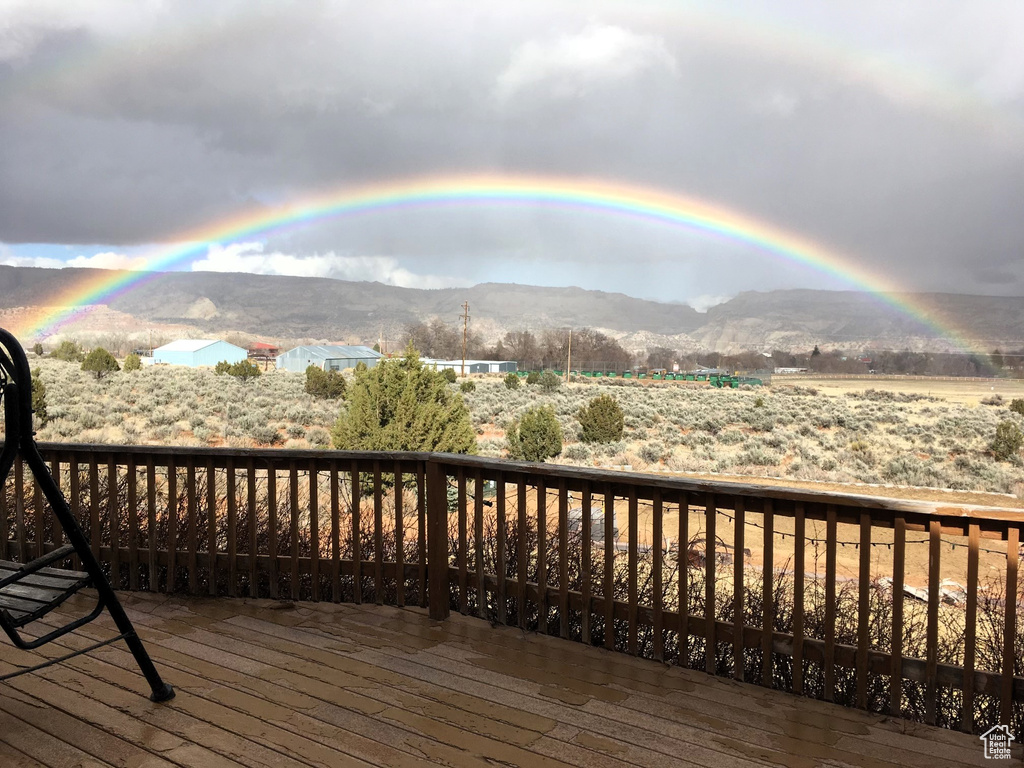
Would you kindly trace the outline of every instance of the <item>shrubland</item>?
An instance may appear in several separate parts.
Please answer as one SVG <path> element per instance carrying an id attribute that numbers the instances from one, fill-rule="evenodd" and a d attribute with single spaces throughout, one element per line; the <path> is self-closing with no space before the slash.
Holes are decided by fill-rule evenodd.
<path id="1" fill-rule="evenodd" d="M 1024 426 L 1024 416 L 1008 403 L 997 406 L 967 405 L 933 397 L 870 388 L 835 397 L 806 387 L 780 386 L 744 390 L 719 390 L 685 382 L 650 383 L 623 380 L 577 381 L 547 391 L 541 386 L 506 387 L 504 376 L 472 377 L 475 389 L 445 382 L 445 387 L 465 401 L 479 454 L 496 457 L 508 455 L 505 427 L 536 407 L 549 406 L 562 431 L 562 452 L 555 461 L 582 466 L 629 466 L 634 469 L 761 476 L 842 483 L 873 483 L 1024 494 L 1024 469 L 1015 437 Z M 45 386 L 48 422 L 39 429 L 39 439 L 48 441 L 190 445 L 329 447 L 331 429 L 351 402 L 318 398 L 305 392 L 306 375 L 275 371 L 247 383 L 208 370 L 161 366 L 131 373 L 113 372 L 100 381 L 76 364 L 45 358 L 37 362 Z M 607 442 L 585 442 L 579 416 L 600 394 L 614 400 L 622 414 L 622 434 Z M 353 372 L 343 374 L 352 393 Z"/>

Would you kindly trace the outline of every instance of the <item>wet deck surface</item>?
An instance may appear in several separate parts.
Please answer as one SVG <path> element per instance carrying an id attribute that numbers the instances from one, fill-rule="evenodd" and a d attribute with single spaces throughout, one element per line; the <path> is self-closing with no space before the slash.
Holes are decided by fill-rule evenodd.
<path id="1" fill-rule="evenodd" d="M 443 624 L 431 622 L 421 610 L 367 606 L 182 598 L 134 593 L 123 599 L 166 679 L 178 689 L 170 704 L 153 704 L 144 696 L 145 684 L 121 643 L 0 686 L 0 766 L 11 767 L 158 766 L 403 766 L 443 764 L 453 766 L 746 766 L 941 766 L 985 764 L 978 738 L 884 718 L 654 663 L 458 616 Z M 112 625 L 104 617 L 78 634 L 41 650 L 53 657 L 111 636 Z M 39 660 L 39 655 L 17 651 L 4 643 L 0 674 Z M 64 612 L 86 605 L 79 597 Z"/>

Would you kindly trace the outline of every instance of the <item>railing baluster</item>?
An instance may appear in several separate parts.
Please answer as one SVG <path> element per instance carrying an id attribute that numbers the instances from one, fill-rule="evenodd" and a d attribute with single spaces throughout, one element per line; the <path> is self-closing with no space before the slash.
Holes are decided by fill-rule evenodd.
<path id="1" fill-rule="evenodd" d="M 931 725 L 936 724 L 937 695 L 938 633 L 939 635 L 938 615 L 941 587 L 940 559 L 941 555 L 941 522 L 933 519 L 929 521 L 929 560 L 927 621 L 926 638 L 926 679 L 925 702 L 925 722 Z"/>
<path id="2" fill-rule="evenodd" d="M 258 566 L 259 547 L 258 545 L 257 494 L 256 470 L 254 461 L 250 458 L 246 463 L 246 505 L 248 520 L 249 550 L 249 598 L 255 598 L 259 597 Z"/>
<path id="3" fill-rule="evenodd" d="M 107 458 L 106 474 L 107 478 L 107 513 L 111 556 L 110 561 L 110 575 L 109 579 L 112 587 L 116 589 L 120 587 L 120 559 L 119 554 L 120 534 L 120 526 L 118 502 L 118 474 L 114 457 L 111 453 Z"/>
<path id="4" fill-rule="evenodd" d="M 858 616 L 856 670 L 856 697 L 857 707 L 867 709 L 868 669 L 871 583 L 870 576 L 871 536 L 871 517 L 867 511 L 862 511 L 860 515 L 859 561 L 858 582 Z"/>
<path id="5" fill-rule="evenodd" d="M 154 456 L 148 455 L 146 461 L 147 529 L 148 573 L 149 590 L 153 592 L 159 591 L 158 542 L 157 533 L 156 488 L 156 470 Z M 74 478 L 78 476 L 76 465 L 72 477 L 72 485 L 75 485 Z"/>
<path id="6" fill-rule="evenodd" d="M 965 625 L 961 729 L 966 732 L 973 732 L 974 718 L 975 683 L 974 678 L 976 654 L 977 616 L 978 591 L 980 527 L 978 523 L 970 523 L 968 531 L 967 596 Z"/>
<path id="7" fill-rule="evenodd" d="M 212 457 L 208 460 L 207 469 L 207 553 L 209 557 L 208 591 L 211 596 L 217 596 L 218 573 L 217 560 L 218 543 L 217 538 L 217 516 L 218 510 L 217 479 Z"/>
<path id="8" fill-rule="evenodd" d="M 559 636 L 563 638 L 569 638 L 569 596 L 568 581 L 569 567 L 568 512 L 568 497 L 567 486 L 565 478 L 560 478 L 558 484 L 558 550 L 559 572 Z"/>
<path id="9" fill-rule="evenodd" d="M 451 600 L 449 571 L 450 567 L 449 536 L 450 519 L 447 494 L 448 484 L 448 473 L 446 467 L 438 461 L 428 460 L 426 469 L 427 475 L 427 495 L 428 534 L 429 614 L 430 618 L 436 620 L 444 620 L 449 617 Z"/>
<path id="10" fill-rule="evenodd" d="M 679 630 L 677 636 L 677 664 L 681 667 L 688 667 L 689 663 L 689 532 L 690 496 L 684 492 L 680 497 L 678 505 L 678 519 L 677 562 Z"/>
<path id="11" fill-rule="evenodd" d="M 418 536 L 419 580 L 419 605 L 424 608 L 428 607 L 427 590 L 427 555 L 426 532 L 426 503 L 425 466 L 424 462 L 419 462 L 417 468 L 417 502 Z"/>
<path id="12" fill-rule="evenodd" d="M 604 579 L 603 583 L 604 631 L 604 644 L 607 649 L 615 650 L 614 599 L 615 534 L 615 498 L 611 486 L 607 484 L 604 496 L 603 530 L 604 534 Z"/>
<path id="13" fill-rule="evenodd" d="M 0 559 L 9 559 L 9 515 L 10 513 L 5 485 L 0 485 Z M 74 510 L 74 502 L 72 502 L 72 509 Z"/>
<path id="14" fill-rule="evenodd" d="M 357 605 L 362 603 L 362 560 L 361 537 L 361 494 L 359 470 L 357 462 L 353 461 L 351 465 L 351 502 L 350 507 L 352 534 L 353 579 L 354 601 Z M 421 562 L 425 569 L 426 561 L 425 554 L 421 554 Z M 425 521 L 425 508 L 421 508 L 421 521 Z M 421 588 L 425 591 L 425 579 L 421 578 Z M 425 540 L 425 535 L 421 535 L 421 541 Z"/>
<path id="15" fill-rule="evenodd" d="M 83 516 L 81 508 L 81 479 L 78 461 L 72 456 L 69 461 L 69 475 L 71 499 L 69 501 L 70 509 L 81 526 L 83 522 Z M 4 534 L 3 541 L 5 552 L 5 557 L 9 557 L 9 546 L 8 533 Z M 76 569 L 80 568 L 80 560 L 76 554 L 72 558 L 72 567 Z M 7 520 L 7 516 L 5 513 L 4 517 L 5 523 Z"/>
<path id="16" fill-rule="evenodd" d="M 127 497 L 129 568 L 129 589 L 133 591 L 138 589 L 139 566 L 138 557 L 138 545 L 139 529 L 138 516 L 137 467 L 135 454 L 131 454 L 127 458 L 126 477 L 127 487 L 126 491 Z M 54 528 L 54 543 L 58 544 L 56 532 Z M 59 487 L 59 474 L 57 478 Z"/>
<path id="17" fill-rule="evenodd" d="M 1010 726 L 1013 713 L 1013 692 L 1015 655 L 1015 642 L 1017 630 L 1016 616 L 1018 597 L 1018 568 L 1020 556 L 1020 539 L 1018 527 L 1011 523 L 1007 530 L 1006 579 L 1006 587 L 1004 605 L 1005 610 L 1003 636 L 1002 676 L 1000 698 L 1000 723 Z"/>
<path id="18" fill-rule="evenodd" d="M 300 549 L 299 530 L 299 480 L 297 462 L 291 461 L 289 467 L 289 505 L 290 517 L 289 524 L 290 590 L 292 600 L 298 600 L 300 595 L 299 566 Z"/>
<path id="19" fill-rule="evenodd" d="M 465 468 L 459 467 L 456 472 L 458 544 L 457 553 L 459 608 L 460 612 L 464 615 L 468 614 L 468 512 Z"/>
<path id="20" fill-rule="evenodd" d="M 238 579 L 237 566 L 237 512 L 236 469 L 234 457 L 229 457 L 226 462 L 225 479 L 227 514 L 228 581 L 228 595 L 232 597 L 237 596 L 237 583 Z M 212 557 L 216 560 L 218 550 L 215 549 Z"/>
<path id="21" fill-rule="evenodd" d="M 745 621 L 744 608 L 744 560 L 743 556 L 745 528 L 745 500 L 741 497 L 737 497 L 734 504 L 733 583 L 733 609 L 734 613 L 733 640 L 733 652 L 734 678 L 742 682 L 745 676 L 744 663 L 744 644 L 743 637 Z"/>
<path id="22" fill-rule="evenodd" d="M 547 492 L 544 478 L 540 476 L 537 480 L 536 492 L 537 506 L 537 573 L 538 595 L 538 632 L 548 634 L 548 628 L 547 569 Z"/>
<path id="23" fill-rule="evenodd" d="M 582 608 L 581 625 L 582 639 L 585 644 L 590 645 L 592 641 L 592 563 L 593 545 L 592 522 L 592 493 L 590 483 L 584 483 L 581 499 L 581 580 Z"/>
<path id="24" fill-rule="evenodd" d="M 508 567 L 507 556 L 506 484 L 504 472 L 498 472 L 496 479 L 496 516 L 497 524 L 496 538 L 497 584 L 496 597 L 498 622 L 503 625 L 507 625 L 507 588 L 506 583 Z"/>
<path id="25" fill-rule="evenodd" d="M 187 548 L 188 590 L 189 594 L 197 594 L 197 480 L 195 463 L 190 455 L 186 460 Z"/>
<path id="26" fill-rule="evenodd" d="M 63 538 L 60 525 L 55 513 L 51 506 L 49 518 L 50 540 L 55 547 L 59 547 L 63 542 Z M 58 487 L 63 491 L 61 477 L 61 463 L 56 453 L 51 461 L 51 473 Z M 2 496 L 2 489 L 0 489 L 0 496 Z"/>
<path id="27" fill-rule="evenodd" d="M 308 466 L 308 519 L 310 546 L 310 577 L 312 593 L 311 598 L 313 602 L 318 602 L 320 598 L 320 578 L 319 565 L 320 557 L 319 553 L 320 547 L 319 516 L 319 474 L 316 459 L 310 459 Z"/>
<path id="28" fill-rule="evenodd" d="M 178 505 L 177 494 L 177 470 L 175 459 L 172 455 L 167 462 L 167 498 L 168 502 L 167 517 L 168 530 L 167 541 L 167 554 L 168 562 L 165 588 L 167 593 L 173 593 L 176 588 L 177 532 L 177 509 Z"/>
<path id="29" fill-rule="evenodd" d="M 482 617 L 486 616 L 486 590 L 485 579 L 486 571 L 484 561 L 484 547 L 483 543 L 484 531 L 483 519 L 484 513 L 484 484 L 481 471 L 477 469 L 474 475 L 474 559 L 477 600 L 477 615 Z"/>
<path id="30" fill-rule="evenodd" d="M 374 528 L 374 592 L 375 602 L 379 605 L 383 604 L 384 585 L 383 580 L 383 494 L 380 462 L 376 459 L 373 464 Z"/>
<path id="31" fill-rule="evenodd" d="M 44 527 L 45 523 L 44 514 L 44 499 L 41 487 L 33 478 L 33 508 L 34 538 L 33 557 L 41 557 L 45 552 L 45 538 Z"/>
<path id="32" fill-rule="evenodd" d="M 763 507 L 764 542 L 762 588 L 762 685 L 771 688 L 774 683 L 774 673 L 773 638 L 775 613 L 774 594 L 774 512 L 772 499 L 764 499 Z"/>
<path id="33" fill-rule="evenodd" d="M 830 504 L 826 509 L 826 541 L 825 612 L 824 697 L 825 701 L 834 701 L 835 683 L 835 635 L 836 613 L 836 576 L 837 538 L 837 512 L 835 506 Z"/>
<path id="34" fill-rule="evenodd" d="M 28 554 L 25 527 L 25 503 L 24 470 L 23 462 L 19 459 L 15 464 L 15 513 L 16 537 L 19 561 L 24 563 L 31 559 Z M 98 554 L 98 543 L 93 548 Z"/>
<path id="35" fill-rule="evenodd" d="M 396 460 L 394 468 L 395 483 L 394 487 L 395 495 L 394 505 L 395 525 L 395 551 L 396 573 L 396 604 L 400 607 L 405 606 L 405 591 L 406 587 L 404 549 L 405 538 L 404 515 L 404 483 L 401 463 Z"/>
<path id="36" fill-rule="evenodd" d="M 340 471 L 337 461 L 332 459 L 330 463 L 330 499 L 331 521 L 332 599 L 336 603 L 342 601 L 340 555 L 341 548 L 340 541 Z M 405 604 L 400 602 L 399 606 Z"/>
<path id="37" fill-rule="evenodd" d="M 90 536 L 94 557 L 99 560 L 102 542 L 101 535 L 101 527 L 99 513 L 99 477 L 98 464 L 96 456 L 91 456 L 89 462 L 90 522 Z M 18 517 L 18 528 L 19 548 L 23 561 L 25 557 L 24 529 L 23 511 Z M 18 498 L 22 498 L 22 493 L 18 493 Z M 19 470 L 22 464 L 18 463 Z"/>
<path id="38" fill-rule="evenodd" d="M 525 476 L 520 473 L 517 477 L 517 530 L 516 543 L 517 565 L 517 616 L 519 629 L 526 629 L 526 596 L 528 557 L 527 539 L 526 535 L 528 522 L 526 509 L 527 501 L 527 493 Z"/>
<path id="39" fill-rule="evenodd" d="M 797 501 L 794 506 L 794 577 L 793 642 L 793 680 L 794 694 L 803 695 L 803 650 L 805 559 L 805 512 L 803 502 Z"/>
<path id="40" fill-rule="evenodd" d="M 890 682 L 890 714 L 896 716 L 900 715 L 902 704 L 903 661 L 903 624 L 906 522 L 904 517 L 898 515 L 894 521 L 894 559 L 893 563 L 891 663 Z"/>
<path id="41" fill-rule="evenodd" d="M 630 485 L 628 499 L 628 542 L 627 561 L 628 583 L 627 587 L 628 601 L 628 635 L 627 644 L 628 652 L 632 655 L 638 655 L 638 588 L 637 581 L 638 559 L 638 500 L 637 491 L 635 485 Z"/>
<path id="42" fill-rule="evenodd" d="M 716 579 L 717 509 L 714 494 L 708 493 L 706 497 L 705 508 L 705 526 L 706 530 L 705 547 L 705 638 L 706 642 L 705 653 L 705 668 L 707 673 L 712 674 L 716 673 Z"/>
<path id="43" fill-rule="evenodd" d="M 277 487 L 277 472 L 276 465 L 268 461 L 267 476 L 267 497 L 268 531 L 269 579 L 269 595 L 271 599 L 279 599 L 278 553 Z"/>
<path id="44" fill-rule="evenodd" d="M 653 614 L 653 654 L 655 659 L 660 662 L 664 662 L 664 628 L 663 571 L 664 559 L 663 536 L 663 504 L 661 488 L 654 488 L 652 492 L 652 544 Z"/>

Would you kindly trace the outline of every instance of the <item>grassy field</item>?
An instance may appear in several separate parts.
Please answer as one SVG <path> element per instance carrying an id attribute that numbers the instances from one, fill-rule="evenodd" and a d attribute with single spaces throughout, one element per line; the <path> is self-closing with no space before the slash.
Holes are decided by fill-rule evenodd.
<path id="1" fill-rule="evenodd" d="M 550 394 L 532 385 L 509 391 L 498 377 L 476 377 L 476 390 L 465 394 L 483 456 L 505 455 L 504 426 L 534 405 L 551 404 L 565 432 L 561 464 L 751 479 L 787 485 L 822 484 L 840 490 L 921 497 L 920 488 L 953 490 L 959 502 L 1019 506 L 1024 496 L 1024 468 L 1019 461 L 997 461 L 988 450 L 998 422 L 1009 419 L 1024 427 L 1024 419 L 1007 408 L 1011 398 L 1024 395 L 1021 382 L 964 382 L 879 379 L 776 379 L 770 388 L 719 390 L 695 383 L 597 380 L 562 385 Z M 248 385 L 207 370 L 163 366 L 132 373 L 115 373 L 100 381 L 73 364 L 43 358 L 37 362 L 47 388 L 50 422 L 39 431 L 40 440 L 97 443 L 309 447 L 329 447 L 331 427 L 343 403 L 313 399 L 303 391 L 304 375 L 272 371 Z M 626 414 L 623 440 L 598 446 L 580 442 L 576 413 L 601 392 L 615 396 Z M 984 405 L 995 393 L 1004 397 L 1000 404 Z"/>

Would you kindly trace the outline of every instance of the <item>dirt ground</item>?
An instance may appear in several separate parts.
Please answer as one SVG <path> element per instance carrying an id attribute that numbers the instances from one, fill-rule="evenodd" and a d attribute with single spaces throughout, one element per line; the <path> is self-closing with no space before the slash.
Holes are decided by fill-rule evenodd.
<path id="1" fill-rule="evenodd" d="M 828 395 L 843 395 L 852 391 L 863 391 L 868 388 L 939 397 L 949 401 L 970 405 L 978 405 L 982 399 L 998 394 L 1007 400 L 1024 397 L 1024 380 L 996 379 L 954 379 L 919 377 L 871 376 L 837 377 L 804 375 L 777 375 L 772 377 L 772 386 L 784 386 L 788 384 L 814 388 Z"/>

